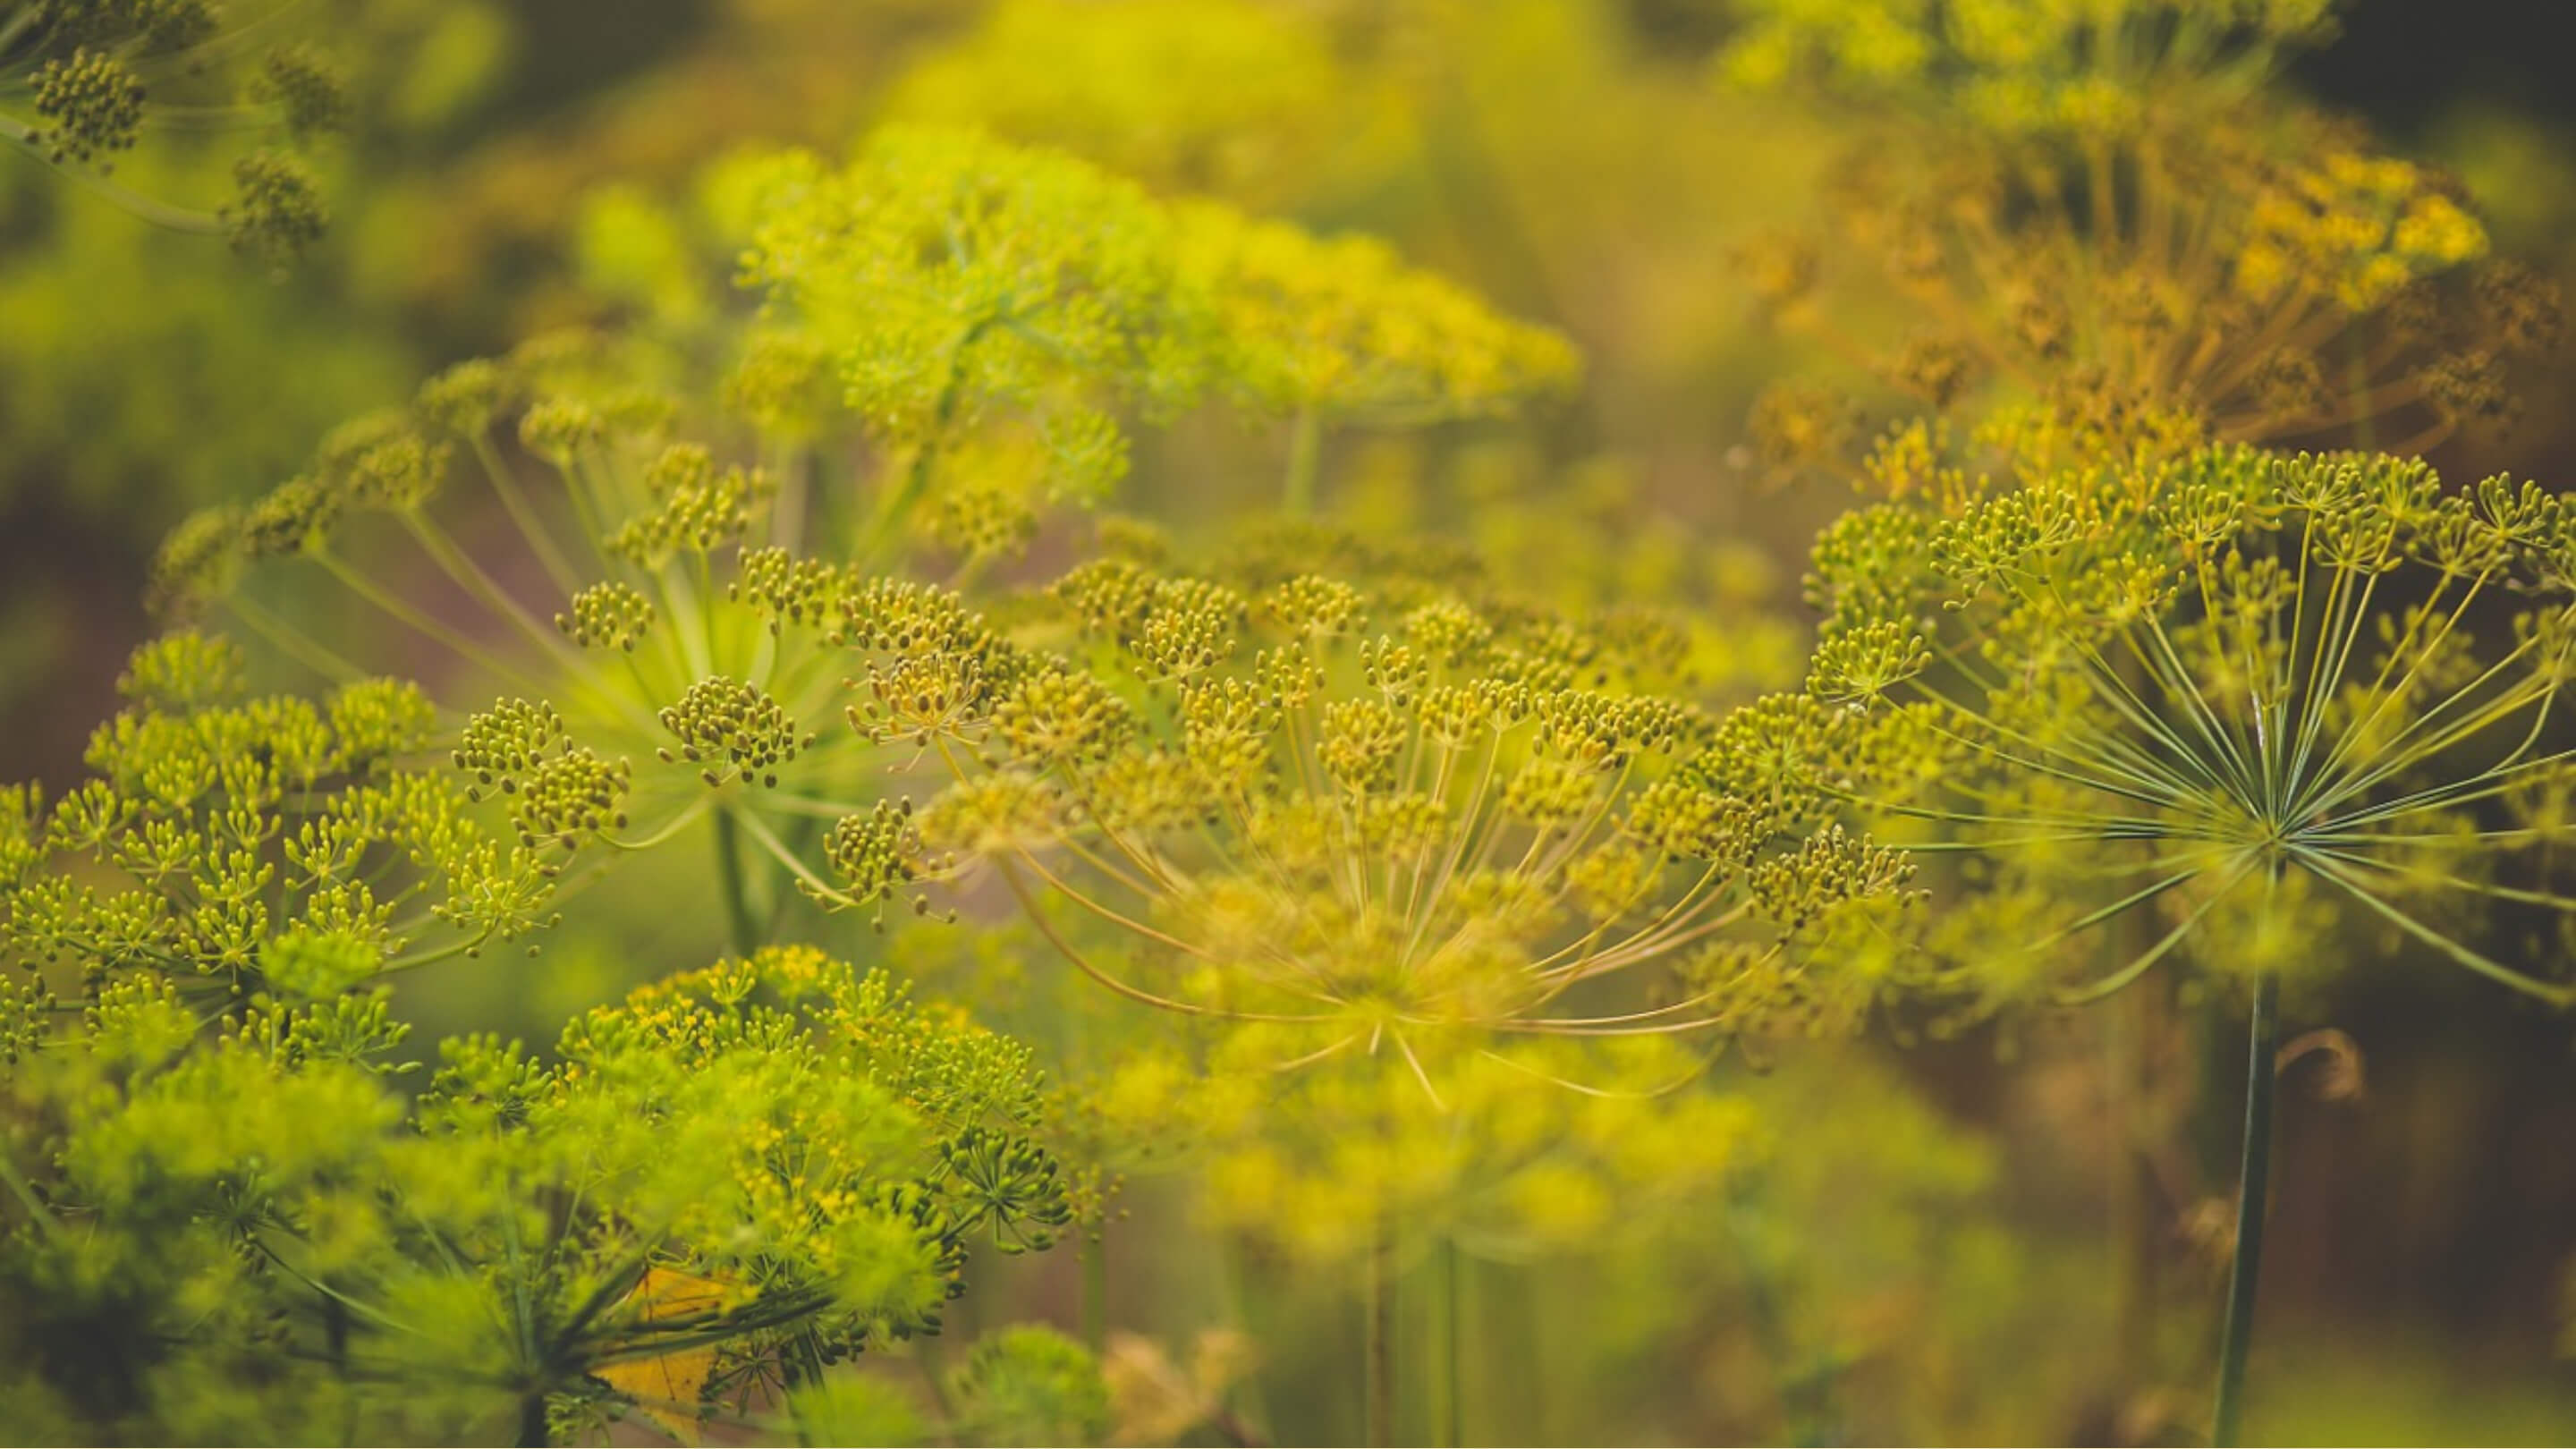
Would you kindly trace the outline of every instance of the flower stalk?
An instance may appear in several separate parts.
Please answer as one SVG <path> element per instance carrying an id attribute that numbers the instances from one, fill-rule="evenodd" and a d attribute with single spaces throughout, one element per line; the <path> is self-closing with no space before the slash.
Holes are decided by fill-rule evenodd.
<path id="1" fill-rule="evenodd" d="M 2266 974 L 2256 985 L 2248 1037 L 2247 1102 L 2240 1168 L 2240 1191 L 2212 1438 L 2214 1446 L 2231 1446 L 2239 1441 L 2246 1362 L 2250 1348 L 2265 1229 L 2277 1078 L 2276 1061 L 2278 1047 L 2277 978 Z"/>

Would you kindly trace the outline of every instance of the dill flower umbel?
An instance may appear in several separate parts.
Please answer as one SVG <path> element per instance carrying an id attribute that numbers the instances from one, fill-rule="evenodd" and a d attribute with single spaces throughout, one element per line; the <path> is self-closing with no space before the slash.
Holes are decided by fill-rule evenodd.
<path id="1" fill-rule="evenodd" d="M 1143 1013 L 1085 1093 L 1111 1144 L 1137 1140 L 1197 1171 L 1197 1198 L 1214 1223 L 1309 1262 L 1357 1266 L 1369 1305 L 1372 1433 L 1390 1433 L 1388 1294 L 1402 1263 L 1427 1255 L 1454 1276 L 1458 1251 L 1518 1256 L 1591 1247 L 1614 1228 L 1693 1212 L 1759 1137 L 1743 1101 L 1697 1086 L 1714 1046 L 1745 1032 L 1843 1027 L 1868 1008 L 1878 983 L 1846 980 L 1808 950 L 1834 934 L 1868 934 L 1907 899 L 1905 859 L 1824 821 L 1820 799 L 1729 794 L 1748 740 L 1692 702 L 1689 632 L 1646 612 L 1564 616 L 1490 580 L 1462 551 L 1293 524 L 1256 534 L 1191 570 L 1139 561 L 1161 551 L 1139 535 L 1008 609 L 1024 642 L 1019 670 L 981 718 L 917 731 L 920 764 L 939 788 L 847 817 L 829 842 L 840 890 L 859 902 L 1000 888 L 1074 971 Z"/>
<path id="2" fill-rule="evenodd" d="M 2280 455 L 2214 448 L 2146 470 L 2076 470 L 1944 508 L 1887 505 L 1860 511 L 1831 528 L 1817 548 L 1813 586 L 1829 613 L 1809 689 L 1868 758 L 1848 786 L 1863 800 L 2005 865 L 1996 886 L 2027 911 L 2022 949 L 1980 950 L 1961 983 L 1994 996 L 2075 999 L 2111 992 L 2186 946 L 2201 969 L 2251 981 L 2332 970 L 2311 923 L 2321 914 L 2380 929 L 2552 1005 L 2576 1001 L 2576 986 L 2517 966 L 2476 945 L 2483 908 L 2569 910 L 2550 878 L 2569 763 L 2550 730 L 2567 660 L 2575 571 L 2563 497 L 2500 478 L 2449 494 L 2426 465 L 2378 455 Z M 2053 945 L 2135 909 L 2169 913 L 2147 944 L 2097 982 L 2067 983 Z"/>
<path id="3" fill-rule="evenodd" d="M 897 848 L 866 860 L 919 879 L 987 863 L 1077 967 L 1120 994 L 1173 1012 L 1298 1028 L 1316 1059 L 1354 1050 L 1404 1061 L 1438 1097 L 1414 1050 L 1421 1042 L 1711 1030 L 1742 1005 L 1716 983 L 1627 1009 L 1593 1005 L 1606 989 L 1765 923 L 1781 933 L 1900 892 L 1903 859 L 1835 829 L 1799 834 L 1793 806 L 1733 798 L 1710 786 L 1732 737 L 1671 686 L 1685 656 L 1671 631 L 1617 632 L 1496 597 L 1478 605 L 1402 566 L 1371 584 L 1300 572 L 1249 587 L 1111 558 L 1080 566 L 1049 591 L 1072 654 L 1031 663 L 977 732 L 927 738 L 953 781 L 912 816 L 873 816 L 868 834 Z M 1057 925 L 1059 917 L 1117 925 L 1146 947 L 1133 976 L 1100 965 Z"/>
<path id="4" fill-rule="evenodd" d="M 2563 942 L 2576 902 L 2559 880 L 2570 758 L 2553 715 L 2576 635 L 2576 538 L 2567 497 L 2498 477 L 2450 494 L 2424 463 L 2376 454 L 2280 455 L 2240 447 L 2198 450 L 2163 462 L 2066 469 L 2007 490 L 1972 485 L 1847 516 L 1818 543 L 1813 584 L 1828 618 L 1800 710 L 1835 743 L 1777 761 L 1782 779 L 1826 779 L 1881 817 L 1913 821 L 1933 837 L 1917 850 L 1963 852 L 1965 899 L 1927 930 L 1929 984 L 1975 1005 L 2095 1001 L 2174 959 L 2249 996 L 2246 1115 L 2213 1440 L 2235 1442 L 2262 1255 L 2283 986 L 2321 983 L 2361 953 L 2422 952 L 2558 1008 L 2576 1004 L 2576 981 L 2493 937 L 2540 920 Z"/>
<path id="5" fill-rule="evenodd" d="M 404 1440 L 473 1437 L 547 1443 L 636 1415 L 685 1437 L 707 1421 L 763 1424 L 784 1396 L 814 1391 L 827 1365 L 890 1340 L 939 1331 L 973 1243 L 1043 1249 L 1070 1218 L 1073 1183 L 1041 1140 L 1049 1107 L 1026 1050 L 810 950 L 784 950 L 673 978 L 573 1022 L 547 1061 L 485 1036 L 444 1042 L 430 1090 L 412 1105 L 385 1081 L 406 1035 L 375 994 L 293 1003 L 262 998 L 210 1042 L 159 971 L 141 965 L 93 991 L 76 1028 L 43 1032 L 0 1073 L 7 1169 L 25 1225 L 0 1252 L 11 1400 L 23 1426 L 61 1437 L 233 1438 L 283 1430 Z M 1035 1366 L 987 1344 L 991 1378 Z"/>
<path id="6" fill-rule="evenodd" d="M 1571 347 L 1552 333 L 1498 316 L 1466 291 L 1400 263 L 1387 247 L 1361 238 L 1322 240 L 1284 223 L 1260 221 L 1218 201 L 1163 202 L 1130 182 L 1056 151 L 1006 145 L 975 133 L 894 127 L 877 134 L 853 164 L 835 173 L 811 158 L 784 158 L 747 269 L 806 315 L 837 356 L 854 405 L 866 415 L 930 430 L 931 445 L 961 419 L 1006 412 L 1030 415 L 1040 436 L 1074 443 L 1110 429 L 1097 410 L 1118 405 L 1165 414 L 1212 394 L 1257 413 L 1293 419 L 1287 482 L 1292 506 L 1311 498 L 1318 431 L 1336 422 L 1408 427 L 1508 412 L 1567 386 L 1577 369 Z"/>
<path id="7" fill-rule="evenodd" d="M 231 1009 L 261 990 L 295 999 L 327 997 L 381 975 L 519 939 L 551 922 L 564 865 L 610 821 L 619 782 L 593 771 L 577 804 L 560 769 L 555 796 L 524 800 L 516 841 L 428 751 L 434 712 L 416 687 L 385 679 L 353 679 L 317 703 L 293 695 L 248 696 L 239 649 L 222 640 L 182 631 L 138 649 L 119 683 L 129 705 L 94 732 L 87 758 L 93 777 L 51 803 L 30 785 L 0 790 L 0 958 L 31 968 L 72 961 L 89 983 L 142 964 L 168 974 L 180 994 Z"/>
<path id="8" fill-rule="evenodd" d="M 1832 243 L 1784 236 L 1747 249 L 1748 272 L 1767 307 L 1915 403 L 1945 414 L 2000 394 L 2012 407 L 1986 424 L 1998 433 L 2179 431 L 2181 441 L 2396 442 L 2391 452 L 2415 454 L 2462 426 L 2494 428 L 2512 420 L 2511 365 L 2550 346 L 2559 320 L 2556 287 L 2523 267 L 2487 260 L 2487 234 L 2454 183 L 2261 86 L 2285 50 L 2331 30 L 2327 3 L 2248 6 L 2179 0 L 2072 7 L 2007 0 L 1940 8 L 1859 0 L 1849 5 L 1768 7 L 1726 53 L 1725 71 L 1748 84 L 1816 87 L 1860 108 L 1872 138 L 1826 198 L 1842 232 Z M 1897 340 L 1844 330 L 1845 257 L 1869 258 L 1918 313 L 1918 330 Z M 1785 395 L 1757 419 L 1780 462 L 1823 462 L 1831 441 Z"/>
<path id="9" fill-rule="evenodd" d="M 507 359 L 463 363 L 426 383 L 412 406 L 353 421 L 325 440 L 307 469 L 246 507 L 203 514 L 172 534 L 156 569 L 154 603 L 172 617 L 215 606 L 327 678 L 353 674 L 343 655 L 368 646 L 274 608 L 242 577 L 251 566 L 293 560 L 456 663 L 454 762 L 477 792 L 505 795 L 529 847 L 587 830 L 616 851 L 643 847 L 712 820 L 735 944 L 760 940 L 793 878 L 816 900 L 851 901 L 803 863 L 816 832 L 881 791 L 876 777 L 899 748 L 980 721 L 1024 667 L 1012 645 L 949 590 L 908 579 L 943 554 L 958 585 L 1030 542 L 1042 510 L 1103 495 L 1127 470 L 1126 416 L 1162 416 L 1222 385 L 1244 403 L 1396 425 L 1495 412 L 1561 377 L 1571 355 L 1553 335 L 1507 322 L 1361 242 L 1322 243 L 1204 206 L 1179 210 L 1072 158 L 951 132 L 882 133 L 839 172 L 801 153 L 746 163 L 730 185 L 752 239 L 747 270 L 770 294 L 721 383 L 672 365 L 659 347 L 580 334 L 539 339 Z M 456 473 L 478 478 L 514 543 L 448 495 Z"/>

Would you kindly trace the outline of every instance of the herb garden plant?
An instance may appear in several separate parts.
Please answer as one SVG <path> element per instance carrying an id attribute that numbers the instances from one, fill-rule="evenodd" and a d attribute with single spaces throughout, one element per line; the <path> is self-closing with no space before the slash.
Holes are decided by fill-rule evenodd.
<path id="1" fill-rule="evenodd" d="M 1849 479 L 1808 560 L 1805 614 L 1664 557 L 1589 424 L 1581 348 L 1388 245 L 1228 201 L 1331 168 L 1285 141 L 1314 72 L 1370 66 L 1454 186 L 1477 177 L 1444 79 L 1401 59 L 1439 11 L 1132 0 L 1080 43 L 1113 59 L 1297 43 L 1272 92 L 1191 100 L 1206 76 L 1132 77 L 1173 111 L 1140 121 L 1106 88 L 1030 77 L 1061 6 L 1006 4 L 922 65 L 848 152 L 739 148 L 679 192 L 625 187 L 594 202 L 577 247 L 602 303 L 331 431 L 300 468 L 178 522 L 140 585 L 160 632 L 132 650 L 73 780 L 0 790 L 0 1390 L 29 1442 L 1461 1442 L 1504 1435 L 1596 1273 L 1654 1311 L 1600 1362 L 1691 1332 L 1781 1437 L 1870 1432 L 1873 1390 L 1921 1414 L 1886 1433 L 1976 1433 L 1883 1307 L 1902 1300 L 2002 1356 L 2015 1330 L 2134 1387 L 2205 1371 L 2215 1396 L 2164 1427 L 2225 1444 L 2243 1433 L 2287 1019 L 2322 1009 L 2368 963 L 2436 964 L 2561 1010 L 2576 750 L 2555 695 L 2576 669 L 2576 503 L 2511 475 L 2448 482 L 2420 454 L 2455 432 L 2502 425 L 2556 336 L 2553 286 L 2492 250 L 2461 188 L 2285 95 L 2276 55 L 2326 31 L 2323 4 L 1739 0 L 1694 82 L 1816 107 L 1867 154 L 1823 175 L 1839 241 L 1773 226 L 1731 246 L 1753 314 L 1822 343 L 1842 373 L 1782 370 L 1743 425 L 1736 484 Z M 2081 1022 L 2152 992 L 2243 1034 L 2245 1109 L 2216 1245 L 2227 1288 L 2139 1314 L 2189 1349 L 2103 1370 L 2064 1343 L 2063 1245 L 2000 1225 L 1994 1154 L 1953 1130 L 1906 1051 Z M 161 221 L 102 171 L 160 103 L 144 76 L 237 55 L 209 6 L 0 5 L 0 80 L 24 70 L 32 116 L 0 138 Z M 319 203 L 291 162 L 260 156 L 222 226 L 267 257 L 318 241 Z M 326 57 L 281 49 L 246 92 L 298 140 L 342 113 Z M 1741 565 L 1740 541 L 1687 535 L 1667 550 Z M 1536 479 L 1508 503 L 1479 469 Z"/>

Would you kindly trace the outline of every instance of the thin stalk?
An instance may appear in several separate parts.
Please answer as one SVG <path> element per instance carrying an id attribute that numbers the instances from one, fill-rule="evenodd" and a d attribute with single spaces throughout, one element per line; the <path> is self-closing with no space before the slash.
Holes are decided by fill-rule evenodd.
<path id="1" fill-rule="evenodd" d="M 1213 1244 L 1217 1259 L 1217 1278 L 1222 1297 L 1222 1321 L 1235 1326 L 1252 1344 L 1267 1342 L 1273 1324 L 1259 1311 L 1278 1302 L 1274 1285 L 1253 1281 L 1260 1266 L 1253 1245 L 1242 1236 L 1228 1234 Z M 1264 1443 L 1275 1423 L 1263 1384 L 1263 1365 L 1257 1360 L 1235 1390 L 1223 1419 L 1216 1426 L 1222 1434 L 1240 1445 Z"/>
<path id="2" fill-rule="evenodd" d="M 1394 1430 L 1396 1409 L 1393 1320 L 1394 1299 L 1392 1230 L 1382 1219 L 1365 1264 L 1365 1346 L 1366 1444 L 1383 1447 L 1397 1443 Z"/>
<path id="3" fill-rule="evenodd" d="M 2145 1376 L 2154 1358 L 2157 1274 L 2157 1242 L 2149 1163 L 2151 1127 L 2147 1101 L 2150 1046 L 2156 1035 L 2155 982 L 2114 996 L 2107 1015 L 2106 1061 L 2114 1151 L 2111 1155 L 2109 1193 L 2114 1262 L 2115 1329 L 2120 1361 Z M 2124 917 L 2116 935 L 2125 945 L 2135 936 L 2136 919 Z"/>
<path id="4" fill-rule="evenodd" d="M 738 824 L 731 808 L 719 808 L 715 814 L 714 831 L 719 883 L 725 907 L 733 950 L 747 957 L 758 944 L 759 934 L 751 913 Z"/>
<path id="5" fill-rule="evenodd" d="M 224 229 L 222 219 L 211 212 L 195 211 L 160 202 L 115 182 L 84 166 L 53 164 L 33 127 L 11 118 L 0 115 L 0 142 L 7 142 L 74 183 L 84 187 L 148 223 L 171 230 L 202 235 L 220 235 Z"/>
<path id="6" fill-rule="evenodd" d="M 1442 1356 L 1440 1432 L 1435 1442 L 1449 1449 L 1457 1449 L 1466 1442 L 1463 1435 L 1462 1342 L 1464 1319 L 1460 1309 L 1461 1254 L 1454 1236 L 1444 1236 L 1436 1256 L 1437 1288 L 1434 1304 L 1439 1320 L 1438 1340 Z"/>
<path id="7" fill-rule="evenodd" d="M 2258 979 L 2249 1028 L 2246 1116 L 2242 1150 L 2234 1261 L 2230 1276 L 2212 1440 L 2214 1446 L 2232 1446 L 2238 1442 L 2246 1361 L 2250 1345 L 2264 1234 L 2273 1130 L 2278 1038 L 2276 979 L 2268 974 Z"/>
<path id="8" fill-rule="evenodd" d="M 1096 1357 L 1105 1351 L 1108 1275 L 1102 1229 L 1096 1228 L 1082 1236 L 1079 1250 L 1081 1270 L 1081 1326 L 1085 1344 Z"/>
<path id="9" fill-rule="evenodd" d="M 521 1397 L 519 1408 L 518 1427 L 515 1443 L 523 1449 L 542 1449 L 550 1443 L 546 1405 L 546 1396 L 543 1390 L 532 1390 Z"/>

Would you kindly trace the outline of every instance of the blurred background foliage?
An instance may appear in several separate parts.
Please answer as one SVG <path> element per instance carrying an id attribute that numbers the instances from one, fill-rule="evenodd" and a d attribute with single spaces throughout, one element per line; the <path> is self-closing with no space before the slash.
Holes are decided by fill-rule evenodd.
<path id="1" fill-rule="evenodd" d="M 346 74 L 351 122 L 313 153 L 333 229 L 288 270 L 147 224 L 19 158 L 0 168 L 0 729 L 17 771 L 66 786 L 143 617 L 144 561 L 189 509 L 255 497 L 295 470 L 331 425 L 407 396 L 431 370 L 567 326 L 621 326 L 684 355 L 752 304 L 731 286 L 718 163 L 746 148 L 803 145 L 835 158 L 885 121 L 957 123 L 1072 152 L 1167 195 L 1202 194 L 1328 233 L 1359 232 L 1578 344 L 1582 385 L 1522 428 L 1462 420 L 1408 433 L 1342 428 L 1321 441 L 1322 512 L 1355 529 L 1453 535 L 1487 550 L 1499 575 L 1569 608 L 1640 598 L 1715 608 L 1724 676 L 1748 689 L 1795 679 L 1805 639 L 1795 577 L 1814 528 L 1851 501 L 1838 483 L 1776 487 L 1750 421 L 1765 387 L 1831 360 L 1767 326 L 1735 259 L 1755 240 L 1801 221 L 1848 138 L 1828 117 L 1717 85 L 1714 60 L 1737 24 L 1724 0 L 623 0 L 612 13 L 570 0 L 316 0 L 310 20 Z M 2228 1189 L 2231 1053 L 2184 1004 L 2161 998 L 1914 1046 L 1782 1045 L 1722 1066 L 1762 1124 L 1703 1211 L 1606 1220 L 1579 1252 L 1483 1252 L 1441 1288 L 1428 1252 L 1401 1265 L 1401 1352 L 1428 1341 L 1434 1291 L 1460 1293 L 1468 1338 L 1456 1401 L 1469 1440 L 1586 1442 L 2175 1441 L 2194 1436 L 2224 1249 L 2201 1230 Z M 2576 1364 L 2558 1353 L 2576 1246 L 2576 1087 L 2567 1028 L 2441 975 L 2383 970 L 2353 975 L 2314 1013 L 2353 1044 L 2366 1091 L 2291 1090 L 2251 1434 L 2275 1442 L 2564 1442 L 2576 1429 Z M 1105 1128 L 1127 1183 L 1098 1254 L 1118 1418 L 1135 1437 L 1356 1439 L 1353 1303 L 1273 1245 L 1223 1229 L 1152 1141 Z M 2576 110 L 2553 6 L 2362 0 L 2335 42 L 2297 56 L 2289 82 L 2464 184 L 2500 253 L 2576 282 Z M 536 962 L 449 973 L 405 988 L 424 1037 L 469 1027 L 546 1040 L 562 1019 L 723 945 L 721 922 L 638 915 L 565 937 Z M 1123 1017 L 1038 954 L 1023 928 L 978 925 L 832 942 L 959 995 L 1078 1074 L 1099 1064 Z M 1111 507 L 1188 531 L 1275 496 L 1285 424 L 1201 415 L 1136 440 L 1134 475 Z M 2436 460 L 2455 478 L 2506 470 L 2562 486 L 2576 466 L 2565 353 L 2548 358 L 2511 433 L 2449 440 Z M 1079 1317 L 1075 1254 L 997 1264 L 961 1326 Z M 2158 1067 L 2160 1144 L 2139 1154 L 2107 1141 L 2107 1038 Z M 127 185 L 185 191 L 219 137 L 161 136 L 119 166 Z M 619 899 L 646 903 L 704 866 L 664 852 L 622 873 Z"/>

